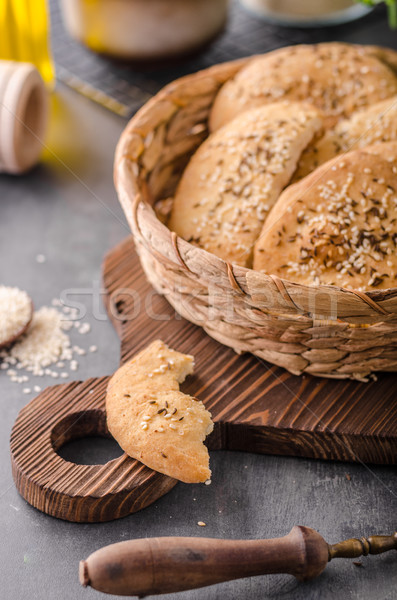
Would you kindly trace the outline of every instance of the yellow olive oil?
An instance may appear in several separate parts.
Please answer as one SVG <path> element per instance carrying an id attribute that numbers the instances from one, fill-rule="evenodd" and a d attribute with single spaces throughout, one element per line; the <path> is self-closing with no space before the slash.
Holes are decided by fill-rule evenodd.
<path id="1" fill-rule="evenodd" d="M 52 86 L 54 79 L 54 67 L 50 51 L 49 34 L 49 22 L 47 4 L 46 0 L 0 0 L 0 59 L 13 60 L 34 63 L 47 85 Z"/>

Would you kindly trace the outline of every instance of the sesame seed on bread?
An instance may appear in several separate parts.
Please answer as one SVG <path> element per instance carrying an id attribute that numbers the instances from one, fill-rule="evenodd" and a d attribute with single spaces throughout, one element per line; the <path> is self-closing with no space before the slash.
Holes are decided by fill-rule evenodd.
<path id="1" fill-rule="evenodd" d="M 220 89 L 213 105 L 210 117 L 210 129 L 214 131 L 245 110 L 282 100 L 309 102 L 324 112 L 326 128 L 331 128 L 341 119 L 349 117 L 353 112 L 397 94 L 397 79 L 395 74 L 386 62 L 382 62 L 382 53 L 376 48 L 369 49 L 348 44 L 334 42 L 312 45 L 302 45 L 286 47 L 254 58 Z"/>
<path id="2" fill-rule="evenodd" d="M 203 441 L 213 428 L 210 414 L 198 399 L 183 393 L 179 389 L 179 384 L 183 382 L 186 376 L 193 372 L 193 357 L 174 351 L 161 341 L 156 340 L 117 370 L 109 381 L 106 397 L 107 424 L 110 432 L 127 454 L 151 468 L 164 474 L 188 483 L 204 482 L 210 479 L 209 455 Z"/>
<path id="3" fill-rule="evenodd" d="M 373 154 L 379 156 L 383 158 L 387 161 L 394 164 L 392 165 L 397 173 L 397 140 L 392 142 L 379 143 L 368 146 L 366 146 L 364 150 L 366 153 Z M 397 231 L 397 225 L 396 228 Z"/>
<path id="4" fill-rule="evenodd" d="M 253 268 L 295 282 L 309 285 L 330 284 L 362 291 L 395 287 L 397 270 L 397 168 L 391 158 L 397 154 L 397 142 L 370 147 L 370 151 L 356 150 L 327 162 L 303 179 L 285 189 L 272 210 L 255 245 Z"/>
<path id="5" fill-rule="evenodd" d="M 397 51 L 393 49 L 385 47 L 369 45 L 360 46 L 364 52 L 377 58 L 382 62 L 391 68 L 397 74 Z"/>
<path id="6" fill-rule="evenodd" d="M 248 267 L 252 261 L 252 248 L 269 211 L 295 171 L 301 153 L 317 133 L 322 131 L 322 118 L 318 110 L 308 105 L 296 103 L 278 103 L 247 111 L 207 138 L 194 154 L 184 172 L 176 192 L 169 223 L 169 228 L 188 241 L 232 263 Z"/>
<path id="7" fill-rule="evenodd" d="M 295 182 L 310 173 L 317 167 L 333 157 L 351 150 L 362 148 L 374 143 L 396 141 L 397 137 L 397 95 L 353 114 L 350 119 L 340 121 L 333 130 L 326 132 L 322 138 L 310 144 L 303 152 L 294 177 Z"/>

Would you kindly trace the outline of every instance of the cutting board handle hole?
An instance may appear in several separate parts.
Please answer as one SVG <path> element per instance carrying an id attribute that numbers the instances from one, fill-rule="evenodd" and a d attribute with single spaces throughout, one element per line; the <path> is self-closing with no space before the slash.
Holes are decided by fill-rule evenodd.
<path id="1" fill-rule="evenodd" d="M 117 458 L 123 454 L 122 450 L 115 440 L 111 437 L 106 424 L 106 415 L 104 410 L 89 410 L 69 414 L 62 418 L 53 428 L 51 434 L 51 443 L 54 450 L 60 457 L 69 462 L 85 465 L 105 464 L 108 462 Z"/>

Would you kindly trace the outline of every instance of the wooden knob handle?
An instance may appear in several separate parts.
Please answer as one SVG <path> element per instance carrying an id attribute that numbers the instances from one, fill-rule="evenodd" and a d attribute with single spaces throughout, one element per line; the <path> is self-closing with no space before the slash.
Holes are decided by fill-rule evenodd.
<path id="1" fill-rule="evenodd" d="M 4 172 L 16 174 L 25 172 L 37 163 L 41 152 L 48 118 L 48 94 L 43 81 L 37 69 L 32 64 L 0 60 L 0 172 Z"/>
<path id="2" fill-rule="evenodd" d="M 314 530 L 303 526 L 295 526 L 286 537 L 266 540 L 223 540 L 207 538 L 152 538 L 132 540 L 111 545 L 96 551 L 80 564 L 80 581 L 84 585 L 109 594 L 139 596 L 176 592 L 210 585 L 239 578 L 274 573 L 289 573 L 301 580 L 313 578 L 323 571 L 328 561 L 328 546 L 322 537 Z"/>

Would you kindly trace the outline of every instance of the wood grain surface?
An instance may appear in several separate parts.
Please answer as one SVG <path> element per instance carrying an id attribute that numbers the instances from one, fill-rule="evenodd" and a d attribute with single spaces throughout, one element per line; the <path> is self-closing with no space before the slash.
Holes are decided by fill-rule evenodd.
<path id="1" fill-rule="evenodd" d="M 80 562 L 80 580 L 81 584 L 109 594 L 144 597 L 156 594 L 172 593 L 211 585 L 240 578 L 266 574 L 287 573 L 293 575 L 300 581 L 307 581 L 320 575 L 331 559 L 342 557 L 357 558 L 363 555 L 378 554 L 397 549 L 397 532 L 388 536 L 373 536 L 349 539 L 330 546 L 316 530 L 303 526 L 294 526 L 287 536 L 270 539 L 241 540 L 192 537 L 163 537 L 136 539 L 120 542 L 103 547 Z"/>
<path id="2" fill-rule="evenodd" d="M 195 373 L 182 386 L 183 391 L 198 396 L 212 413 L 216 428 L 208 440 L 210 449 L 244 450 L 253 452 L 302 456 L 314 458 L 388 464 L 397 464 L 397 374 L 381 374 L 376 382 L 363 383 L 347 380 L 330 380 L 308 376 L 294 376 L 251 355 L 238 355 L 207 336 L 203 330 L 178 316 L 165 298 L 155 293 L 146 280 L 134 250 L 132 238 L 127 238 L 106 256 L 103 266 L 103 279 L 107 294 L 106 300 L 108 313 L 121 339 L 121 364 L 158 337 L 178 351 L 195 354 Z M 51 515 L 71 521 L 88 522 L 106 521 L 121 517 L 145 507 L 170 490 L 177 482 L 153 471 L 124 455 L 104 465 L 79 465 L 63 460 L 56 451 L 69 440 L 93 435 L 108 436 L 104 407 L 107 376 L 47 388 L 21 411 L 14 425 L 11 436 L 11 455 L 14 480 L 21 495 L 35 507 Z"/>

